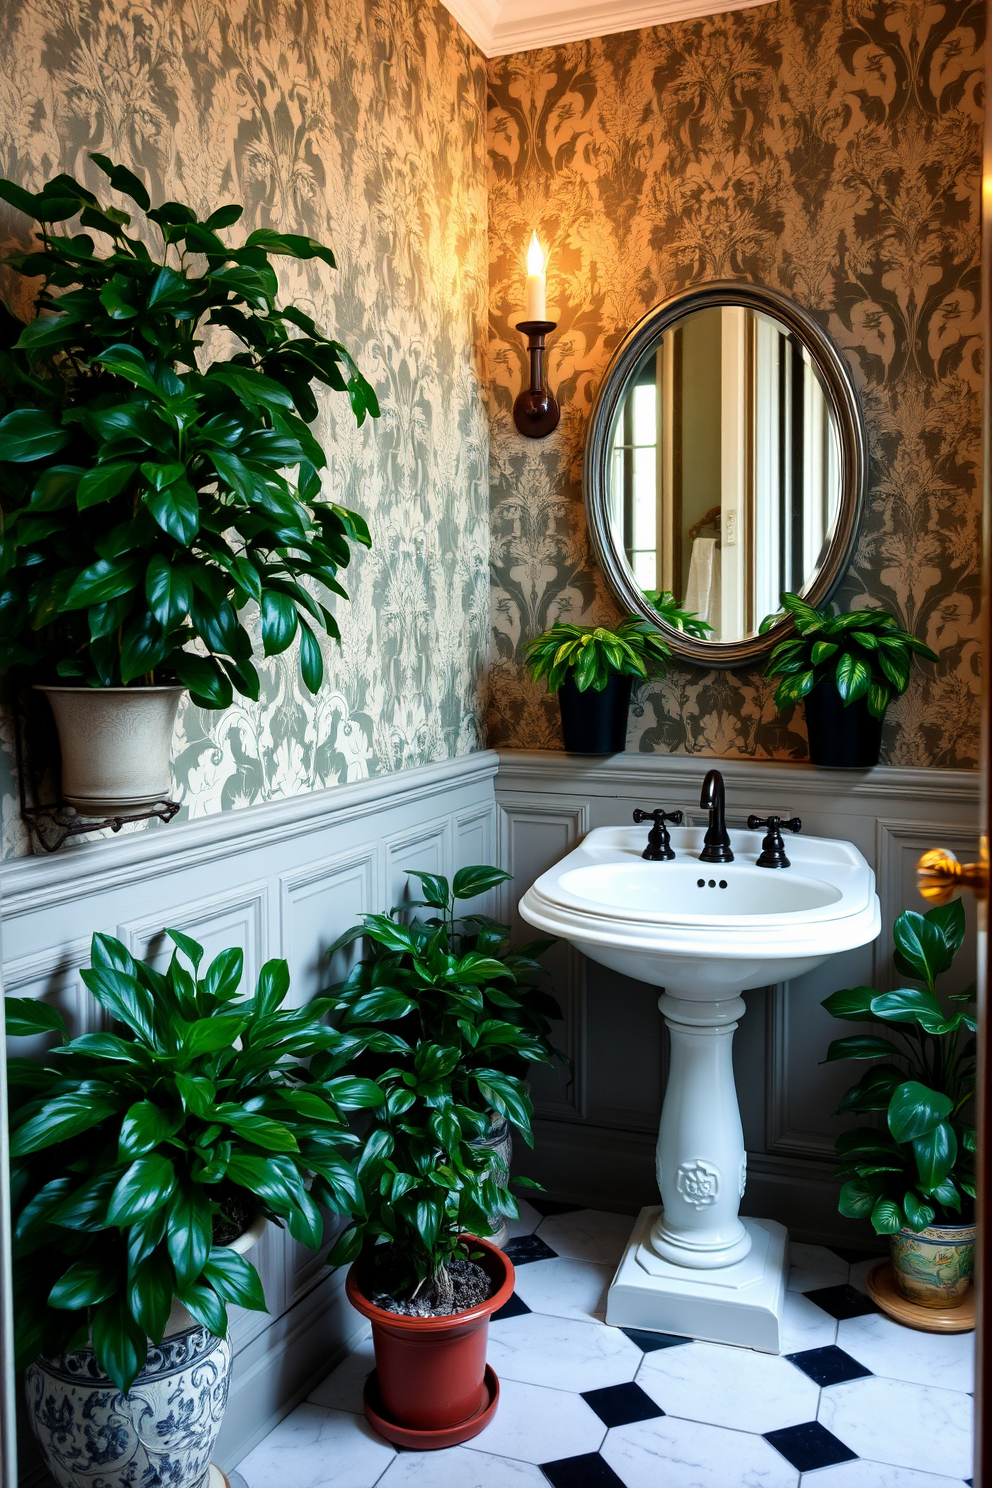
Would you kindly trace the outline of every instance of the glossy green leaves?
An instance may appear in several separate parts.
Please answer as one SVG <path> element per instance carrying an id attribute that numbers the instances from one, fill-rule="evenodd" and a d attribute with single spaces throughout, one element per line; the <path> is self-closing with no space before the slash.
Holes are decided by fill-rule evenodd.
<path id="1" fill-rule="evenodd" d="M 546 678 L 549 693 L 557 692 L 567 677 L 571 677 L 579 691 L 604 690 L 612 676 L 625 675 L 643 679 L 664 675 L 671 653 L 659 630 L 644 621 L 631 618 L 624 621 L 614 630 L 596 626 L 582 626 L 558 621 L 547 631 L 527 642 L 524 647 L 525 661 L 535 682 Z"/>
<path id="2" fill-rule="evenodd" d="M 950 1222 L 974 1196 L 974 1129 L 968 1122 L 975 1084 L 974 1012 L 967 992 L 943 1000 L 936 988 L 937 977 L 949 970 L 965 936 L 965 916 L 960 900 L 922 914 L 906 910 L 894 926 L 897 968 L 925 983 L 924 988 L 901 988 L 884 994 L 863 986 L 835 992 L 822 1003 L 833 1016 L 856 1023 L 881 1025 L 900 1042 L 871 1033 L 856 1034 L 831 1042 L 826 1060 L 851 1059 L 878 1060 L 842 1098 L 840 1112 L 873 1113 L 886 1127 L 858 1127 L 837 1139 L 839 1174 L 845 1181 L 839 1199 L 840 1212 L 852 1218 L 870 1218 L 878 1234 L 894 1233 L 905 1226 L 918 1231 L 940 1218 Z"/>
<path id="3" fill-rule="evenodd" d="M 22 327 L 10 316 L 3 325 L 7 413 L 0 421 L 0 471 L 5 497 L 4 537 L 0 547 L 0 670 L 17 668 L 28 677 L 104 686 L 177 681 L 205 708 L 226 708 L 235 691 L 256 700 L 260 692 L 245 609 L 261 606 L 263 655 L 275 656 L 296 645 L 304 685 L 316 693 L 325 674 L 320 632 L 335 640 L 338 626 L 326 605 L 328 593 L 348 597 L 337 578 L 355 543 L 370 543 L 365 521 L 322 497 L 325 452 L 308 427 L 319 413 L 314 385 L 348 394 L 358 424 L 379 412 L 376 396 L 347 351 L 294 306 L 279 309 L 272 255 L 335 263 L 330 250 L 305 235 L 258 229 L 237 247 L 218 236 L 241 217 L 241 207 L 225 205 L 202 221 L 180 202 L 152 209 L 145 186 L 133 173 L 100 154 L 90 158 L 149 220 L 151 232 L 131 234 L 129 213 L 101 206 L 94 194 L 64 174 L 36 194 L 0 181 L 0 197 L 41 223 L 39 252 L 11 256 L 8 266 L 39 283 L 37 316 Z M 222 326 L 239 342 L 231 358 L 202 365 L 197 355 L 210 325 Z M 52 226 L 76 216 L 100 238 L 62 233 Z"/>
<path id="4" fill-rule="evenodd" d="M 775 705 L 781 709 L 797 704 L 822 682 L 833 682 L 845 706 L 864 698 L 872 716 L 882 719 L 893 696 L 904 693 L 909 682 L 912 653 L 916 653 L 936 663 L 937 655 L 915 636 L 899 627 L 895 617 L 881 609 L 856 611 L 837 616 L 811 606 L 794 594 L 782 593 L 783 612 L 764 618 L 760 628 L 762 634 L 786 616 L 791 617 L 797 633 L 773 647 L 765 675 L 781 677 L 775 692 Z"/>
<path id="5" fill-rule="evenodd" d="M 361 1047 L 361 1040 L 325 1023 L 328 1002 L 286 1008 L 290 987 L 287 963 L 276 959 L 263 966 L 252 998 L 241 987 L 244 957 L 240 948 L 229 948 L 204 966 L 203 948 L 182 931 L 169 930 L 176 951 L 164 969 L 137 960 L 114 937 L 97 934 L 82 978 L 110 1020 L 110 1029 L 68 1041 L 60 1016 L 45 1005 L 9 998 L 7 1032 L 12 1036 L 57 1035 L 59 1042 L 11 1086 L 11 1136 L 19 1362 L 24 1364 L 39 1350 L 56 1355 L 89 1323 L 100 1363 L 123 1391 L 144 1362 L 148 1339 L 159 1340 L 176 1296 L 208 1327 L 226 1328 L 227 1304 L 264 1309 L 262 1287 L 250 1262 L 217 1244 L 215 1229 L 256 1211 L 278 1219 L 298 1241 L 318 1249 L 323 1239 L 322 1207 L 348 1216 L 364 1214 L 364 1201 L 352 1162 L 356 1139 L 348 1129 L 346 1112 L 382 1105 L 384 1090 L 367 1075 L 338 1076 L 335 1069 Z"/>

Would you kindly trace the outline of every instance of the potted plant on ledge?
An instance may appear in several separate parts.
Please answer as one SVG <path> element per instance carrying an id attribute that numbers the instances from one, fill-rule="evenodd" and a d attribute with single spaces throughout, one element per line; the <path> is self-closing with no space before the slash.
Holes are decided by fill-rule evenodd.
<path id="1" fill-rule="evenodd" d="M 404 925 L 394 916 L 370 915 L 337 944 L 366 935 L 375 949 L 336 993 L 344 1013 L 340 1032 L 356 1039 L 360 1054 L 347 1068 L 360 1074 L 375 1055 L 376 1083 L 385 1093 L 385 1102 L 373 1111 L 357 1165 L 366 1210 L 340 1236 L 330 1256 L 332 1264 L 354 1261 L 346 1282 L 349 1301 L 372 1325 L 376 1367 L 365 1386 L 365 1413 L 377 1432 L 399 1445 L 420 1449 L 450 1446 L 474 1437 L 490 1423 L 498 1405 L 499 1383 L 485 1360 L 489 1318 L 511 1297 L 514 1275 L 510 1258 L 479 1234 L 491 1230 L 493 1214 L 518 1213 L 497 1153 L 477 1140 L 487 1134 L 491 1110 L 505 1118 L 531 1143 L 531 1106 L 525 1082 L 505 1068 L 507 1057 L 548 1060 L 546 1041 L 528 1031 L 521 1010 L 514 969 L 484 949 L 463 950 L 454 935 L 454 899 L 474 897 L 508 876 L 481 866 L 456 873 L 452 887 L 435 875 L 418 874 L 427 905 L 443 912 L 425 924 Z"/>
<path id="2" fill-rule="evenodd" d="M 379 1088 L 363 1078 L 316 1078 L 302 1062 L 347 1042 L 321 1020 L 327 1004 L 283 1009 L 290 978 L 283 960 L 264 965 L 252 1000 L 238 997 L 244 957 L 238 948 L 223 952 L 200 974 L 202 949 L 186 935 L 168 930 L 178 949 L 164 974 L 136 959 L 114 938 L 96 934 L 84 982 L 111 1021 L 109 1029 L 68 1040 L 58 1011 L 27 999 L 7 999 L 7 1036 L 57 1034 L 60 1042 L 37 1060 L 11 1059 L 11 1167 L 18 1365 L 25 1368 L 30 1424 L 58 1488 L 131 1488 L 138 1482 L 201 1488 L 221 1425 L 231 1376 L 227 1304 L 265 1310 L 260 1278 L 244 1255 L 271 1220 L 314 1249 L 322 1244 L 321 1206 L 350 1216 L 362 1202 L 349 1158 L 355 1144 L 343 1113 L 381 1101 Z"/>
<path id="3" fill-rule="evenodd" d="M 671 653 L 660 632 L 643 619 L 627 618 L 614 630 L 598 626 L 583 626 L 559 621 L 545 632 L 527 642 L 524 649 L 525 662 L 535 682 L 546 678 L 549 692 L 558 694 L 565 751 L 573 753 L 604 754 L 623 752 L 626 745 L 627 721 L 633 680 L 664 675 Z"/>
<path id="4" fill-rule="evenodd" d="M 804 701 L 811 763 L 822 766 L 867 768 L 879 763 L 882 724 L 890 700 L 908 688 L 913 652 L 935 663 L 939 657 L 923 642 L 900 626 L 894 616 L 882 609 L 859 610 L 836 616 L 810 605 L 793 593 L 782 593 L 783 612 L 764 618 L 759 629 L 763 634 L 787 614 L 792 617 L 798 634 L 774 646 L 765 675 L 782 677 L 773 696 L 779 710 Z"/>
<path id="5" fill-rule="evenodd" d="M 339 634 L 322 591 L 346 596 L 335 575 L 349 560 L 349 543 L 370 541 L 363 519 L 321 497 L 324 451 L 308 426 L 317 415 L 314 381 L 348 393 L 358 423 L 379 412 L 374 392 L 344 348 L 295 307 L 278 308 L 274 255 L 335 264 L 330 250 L 306 236 L 258 229 L 232 247 L 219 236 L 242 216 L 241 206 L 223 205 L 201 221 L 189 207 L 172 201 L 154 209 L 141 181 L 100 154 L 92 161 L 143 213 L 147 224 L 138 235 L 127 212 L 106 205 L 70 175 L 58 175 L 37 194 L 0 180 L 0 198 L 39 223 L 37 248 L 4 260 L 13 270 L 37 282 L 36 318 L 24 325 L 5 312 L 0 325 L 0 470 L 4 533 L 0 542 L 0 668 L 48 693 L 62 748 L 63 799 L 83 814 L 101 816 L 147 808 L 170 794 L 170 738 L 183 689 L 203 708 L 226 708 L 235 691 L 257 701 L 260 685 L 244 613 L 257 605 L 264 656 L 278 655 L 297 640 L 302 678 L 311 693 L 319 688 L 324 665 L 316 633 Z M 212 326 L 215 348 L 232 352 L 210 360 L 201 350 Z M 108 252 L 97 254 L 92 233 L 110 242 Z M 81 232 L 56 230 L 77 217 Z"/>
<path id="6" fill-rule="evenodd" d="M 924 985 L 882 993 L 863 987 L 837 991 L 822 1004 L 836 1018 L 882 1026 L 901 1041 L 866 1032 L 832 1042 L 826 1060 L 872 1059 L 871 1069 L 845 1094 L 839 1110 L 884 1117 L 884 1126 L 861 1126 L 845 1133 L 836 1142 L 843 1184 L 839 1201 L 840 1213 L 852 1218 L 869 1218 L 877 1234 L 889 1236 L 897 1300 L 886 1292 L 885 1277 L 877 1277 L 872 1293 L 878 1304 L 904 1322 L 925 1328 L 937 1326 L 933 1310 L 961 1309 L 970 1291 L 975 1240 L 975 1129 L 968 1118 L 975 1091 L 975 1012 L 971 990 L 942 999 L 936 990 L 936 978 L 949 969 L 966 933 L 964 910 L 959 900 L 921 914 L 906 910 L 894 923 L 896 969 Z M 947 1331 L 955 1329 L 956 1315 L 952 1310 L 942 1320 Z M 974 1319 L 957 1323 L 958 1329 L 974 1326 Z"/>

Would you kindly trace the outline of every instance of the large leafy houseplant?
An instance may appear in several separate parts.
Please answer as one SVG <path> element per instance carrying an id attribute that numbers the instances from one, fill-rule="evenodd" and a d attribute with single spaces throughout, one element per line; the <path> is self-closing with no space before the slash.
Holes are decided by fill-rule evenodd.
<path id="1" fill-rule="evenodd" d="M 843 1182 L 839 1202 L 840 1213 L 853 1218 L 869 1218 L 877 1234 L 895 1234 L 905 1227 L 916 1233 L 935 1223 L 959 1223 L 972 1209 L 975 1196 L 975 1129 L 967 1118 L 975 1090 L 975 1015 L 972 991 L 943 997 L 936 991 L 936 979 L 950 968 L 965 934 L 964 908 L 958 900 L 922 914 L 906 910 L 894 923 L 896 969 L 924 985 L 882 993 L 864 986 L 835 992 L 822 1004 L 835 1018 L 878 1025 L 901 1042 L 879 1033 L 860 1033 L 831 1042 L 826 1060 L 872 1060 L 872 1066 L 844 1096 L 839 1111 L 878 1116 L 883 1124 L 857 1127 L 839 1136 L 836 1146 Z"/>
<path id="2" fill-rule="evenodd" d="M 854 611 L 838 615 L 811 606 L 795 594 L 786 592 L 781 597 L 783 612 L 765 617 L 759 629 L 763 635 L 786 615 L 793 619 L 797 634 L 778 643 L 771 652 L 765 675 L 781 677 L 773 697 L 780 710 L 804 699 L 823 682 L 833 683 L 845 707 L 864 698 L 870 716 L 881 721 L 893 696 L 900 695 L 908 688 L 913 653 L 937 662 L 938 656 L 923 642 L 900 626 L 894 616 L 880 608 Z"/>
<path id="3" fill-rule="evenodd" d="M 371 1080 L 333 1074 L 334 1060 L 348 1058 L 356 1043 L 321 1021 L 330 1004 L 318 1000 L 298 1009 L 283 1007 L 290 981 L 285 961 L 269 961 L 261 970 L 253 998 L 239 996 L 244 961 L 240 949 L 224 950 L 201 974 L 202 948 L 181 932 L 169 930 L 176 949 L 165 972 L 133 958 L 119 940 L 97 933 L 83 981 L 110 1020 L 109 1030 L 68 1039 L 58 1011 L 27 999 L 7 999 L 7 1036 L 53 1033 L 61 1040 L 38 1060 L 10 1060 L 10 1143 L 18 1363 L 84 1346 L 89 1338 L 103 1371 L 126 1393 L 144 1363 L 149 1341 L 160 1342 L 175 1298 L 213 1334 L 227 1333 L 226 1303 L 265 1310 L 264 1292 L 252 1265 L 225 1247 L 259 1211 L 314 1249 L 322 1243 L 321 1205 L 350 1217 L 362 1204 L 350 1157 L 355 1141 L 343 1113 L 378 1104 L 383 1096 Z"/>
<path id="4" fill-rule="evenodd" d="M 221 205 L 204 219 L 179 201 L 152 207 L 146 188 L 131 172 L 98 154 L 92 161 L 145 216 L 142 228 L 67 174 L 57 175 L 37 194 L 0 180 L 0 198 L 39 223 L 37 247 L 4 260 L 12 270 L 37 284 L 36 317 L 24 325 L 5 311 L 0 326 L 0 471 L 4 530 L 0 542 L 0 669 L 14 669 L 28 680 L 102 686 L 179 682 L 204 708 L 226 707 L 235 691 L 256 700 L 260 690 L 245 613 L 258 606 L 263 654 L 281 654 L 298 638 L 302 680 L 313 693 L 322 682 L 323 662 L 316 631 L 338 636 L 326 593 L 345 595 L 336 574 L 349 561 L 351 542 L 370 542 L 363 519 L 322 496 L 323 449 L 308 426 L 318 414 L 314 382 L 348 393 L 357 422 L 379 412 L 374 392 L 341 342 L 329 338 L 302 309 L 278 305 L 274 256 L 335 263 L 330 250 L 307 236 L 258 228 L 234 246 L 221 236 L 243 216 L 240 205 Z M 110 246 L 98 253 L 93 234 Z"/>
<path id="5" fill-rule="evenodd" d="M 614 675 L 641 679 L 664 674 L 671 652 L 659 631 L 643 620 L 629 617 L 612 630 L 601 626 L 585 626 L 559 621 L 524 645 L 525 661 L 535 681 L 546 680 L 549 692 L 556 693 L 569 678 L 580 692 L 590 689 L 601 693 Z"/>
<path id="6" fill-rule="evenodd" d="M 548 1020 L 561 1014 L 552 997 L 534 985 L 543 971 L 536 958 L 551 942 L 536 942 L 511 950 L 506 927 L 483 915 L 457 915 L 457 904 L 481 895 L 509 878 L 504 871 L 483 865 L 460 869 L 450 883 L 439 875 L 416 872 L 424 898 L 385 915 L 369 915 L 335 942 L 334 951 L 362 938 L 369 949 L 344 981 L 327 992 L 340 1012 L 340 1031 L 356 1040 L 358 1054 L 350 1069 L 374 1077 L 386 1100 L 373 1111 L 357 1167 L 366 1208 L 341 1235 L 331 1256 L 335 1264 L 361 1256 L 383 1290 L 402 1300 L 415 1293 L 442 1303 L 450 1293 L 449 1264 L 464 1253 L 463 1233 L 487 1233 L 493 1213 L 518 1215 L 517 1201 L 498 1184 L 492 1153 L 471 1144 L 488 1131 L 491 1110 L 500 1113 L 532 1146 L 530 1098 L 522 1076 L 528 1063 L 553 1063 Z M 427 919 L 404 924 L 400 916 L 412 907 L 434 910 Z"/>

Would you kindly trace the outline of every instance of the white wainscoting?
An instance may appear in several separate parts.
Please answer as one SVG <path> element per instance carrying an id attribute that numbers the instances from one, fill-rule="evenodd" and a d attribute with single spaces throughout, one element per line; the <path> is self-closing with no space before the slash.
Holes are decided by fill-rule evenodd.
<path id="1" fill-rule="evenodd" d="M 74 1032 L 99 1026 L 100 1010 L 80 981 L 78 969 L 88 963 L 90 937 L 97 929 L 119 936 L 138 956 L 166 957 L 161 931 L 166 925 L 184 930 L 205 945 L 208 957 L 233 944 L 243 948 L 251 981 L 266 958 L 284 956 L 292 969 L 292 1002 L 303 1002 L 333 979 L 325 948 L 363 912 L 381 911 L 408 898 L 406 870 L 412 868 L 450 874 L 460 865 L 495 862 L 498 849 L 493 783 L 498 756 L 488 751 L 402 773 L 67 849 L 51 858 L 25 858 L 0 866 L 0 904 L 3 926 L 3 983 L 6 994 L 42 998 L 60 1006 Z M 231 1398 L 217 1455 L 221 1466 L 233 1466 L 347 1349 L 365 1326 L 343 1298 L 343 1277 L 273 1226 L 252 1255 L 263 1279 L 270 1315 L 231 1310 L 236 1355 Z M 22 1451 L 22 1482 L 31 1482 L 30 1447 Z"/>
<path id="2" fill-rule="evenodd" d="M 744 1212 L 784 1221 L 796 1238 L 858 1244 L 868 1233 L 837 1215 L 832 1153 L 835 1135 L 843 1124 L 833 1116 L 841 1091 L 854 1080 L 851 1064 L 821 1065 L 829 1040 L 849 1031 L 823 1012 L 820 1000 L 839 987 L 868 983 L 884 989 L 898 985 L 890 954 L 892 922 L 903 907 L 926 909 L 913 884 L 915 859 L 928 847 L 947 846 L 965 860 L 978 850 L 979 778 L 968 772 L 880 767 L 865 772 L 818 770 L 809 765 L 632 753 L 603 758 L 536 752 L 501 752 L 497 782 L 501 862 L 516 878 L 504 891 L 503 914 L 528 934 L 515 912 L 517 898 L 532 881 L 593 827 L 631 823 L 634 807 L 683 809 L 689 822 L 707 821 L 698 804 L 703 776 L 716 765 L 725 776 L 729 824 L 743 826 L 749 813 L 801 816 L 806 833 L 845 838 L 855 843 L 876 870 L 884 930 L 876 944 L 841 956 L 793 983 L 744 994 L 749 1009 L 735 1037 L 735 1064 L 750 1163 Z M 565 1018 L 560 1040 L 576 1065 L 573 1084 L 538 1073 L 533 1081 L 538 1120 L 534 1154 L 517 1145 L 518 1165 L 542 1181 L 556 1198 L 621 1209 L 656 1201 L 654 1153 L 666 1051 L 656 991 L 559 948 L 551 954 Z M 947 980 L 949 990 L 958 990 L 975 978 L 973 933 Z M 973 929 L 973 904 L 965 897 Z"/>

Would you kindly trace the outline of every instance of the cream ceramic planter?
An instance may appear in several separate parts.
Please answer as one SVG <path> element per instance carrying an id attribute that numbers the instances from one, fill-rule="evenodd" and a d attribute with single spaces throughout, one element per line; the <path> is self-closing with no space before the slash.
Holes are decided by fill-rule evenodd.
<path id="1" fill-rule="evenodd" d="M 58 1488 L 209 1488 L 224 1481 L 209 1460 L 221 1428 L 229 1390 L 232 1356 L 230 1341 L 214 1335 L 193 1320 L 180 1304 L 174 1304 L 162 1343 L 150 1345 L 144 1366 L 125 1396 L 102 1371 L 91 1348 L 78 1349 L 53 1359 L 38 1358 L 26 1372 L 25 1383 L 29 1420 L 46 1465 Z M 267 1222 L 263 1216 L 228 1248 L 243 1254 L 261 1237 Z"/>
<path id="2" fill-rule="evenodd" d="M 39 686 L 51 705 L 58 732 L 62 758 L 62 793 L 64 801 L 82 815 L 100 817 L 139 811 L 169 798 L 171 787 L 171 748 L 177 709 L 184 690 L 178 686 L 104 688 Z"/>
<path id="3" fill-rule="evenodd" d="M 974 1251 L 977 1231 L 975 1224 L 931 1226 L 917 1233 L 907 1228 L 889 1238 L 894 1276 L 899 1290 L 907 1299 L 919 1306 L 940 1309 L 952 1308 L 963 1304 L 971 1284 L 974 1266 Z"/>

